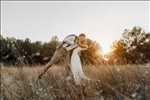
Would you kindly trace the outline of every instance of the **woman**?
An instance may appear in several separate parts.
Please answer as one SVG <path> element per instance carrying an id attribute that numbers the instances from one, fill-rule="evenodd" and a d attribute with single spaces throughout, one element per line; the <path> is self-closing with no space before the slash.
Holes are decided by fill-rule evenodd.
<path id="1" fill-rule="evenodd" d="M 83 71 L 82 66 L 82 65 L 79 54 L 80 52 L 80 51 L 89 49 L 88 48 L 87 41 L 86 43 L 86 38 L 85 34 L 81 33 L 78 38 L 77 44 L 79 45 L 73 50 L 71 58 L 71 70 L 73 74 L 73 76 L 77 84 L 81 82 L 80 81 L 83 79 L 85 79 L 89 80 L 89 78 L 87 78 Z"/>

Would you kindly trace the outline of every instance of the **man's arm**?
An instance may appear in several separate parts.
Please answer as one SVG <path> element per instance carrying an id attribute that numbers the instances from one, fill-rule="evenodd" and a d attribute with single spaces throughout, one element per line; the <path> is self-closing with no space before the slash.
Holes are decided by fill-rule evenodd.
<path id="1" fill-rule="evenodd" d="M 75 44 L 68 47 L 65 47 L 68 52 L 70 50 L 77 47 L 79 45 Z"/>

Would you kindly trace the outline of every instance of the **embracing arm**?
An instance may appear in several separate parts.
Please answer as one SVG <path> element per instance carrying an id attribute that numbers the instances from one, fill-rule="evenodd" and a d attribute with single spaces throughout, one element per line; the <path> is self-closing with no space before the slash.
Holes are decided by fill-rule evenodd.
<path id="1" fill-rule="evenodd" d="M 80 43 L 78 43 L 80 47 L 86 50 L 87 48 L 88 50 L 88 46 L 86 42 L 85 43 L 81 43 L 81 41 L 78 42 Z"/>

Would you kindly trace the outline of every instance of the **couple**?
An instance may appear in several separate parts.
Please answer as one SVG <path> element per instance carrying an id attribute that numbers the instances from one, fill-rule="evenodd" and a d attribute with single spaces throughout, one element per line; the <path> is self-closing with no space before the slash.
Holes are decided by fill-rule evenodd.
<path id="1" fill-rule="evenodd" d="M 71 64 L 70 68 L 73 74 L 73 77 L 76 83 L 79 84 L 82 79 L 84 79 L 89 80 L 88 76 L 87 78 L 83 71 L 82 66 L 82 65 L 79 54 L 82 50 L 87 50 L 88 48 L 88 46 L 86 36 L 86 35 L 82 33 L 75 39 L 74 43 L 75 41 L 74 45 L 71 46 L 73 47 L 67 48 L 66 49 L 67 51 L 71 50 L 73 48 L 72 54 L 71 57 L 70 66 Z"/>
<path id="2" fill-rule="evenodd" d="M 85 50 L 87 50 L 89 47 L 87 42 L 86 35 L 82 33 L 77 37 L 76 35 L 71 35 L 67 36 L 59 47 L 58 48 L 59 50 L 61 46 L 64 48 L 69 52 L 71 51 L 72 54 L 70 58 L 71 58 L 70 63 L 70 68 L 72 72 L 73 76 L 74 79 L 77 84 L 80 83 L 81 80 L 84 79 L 89 80 L 89 78 L 87 78 L 83 71 L 81 62 L 80 57 L 79 55 L 80 51 Z M 38 77 L 38 79 L 42 79 L 41 78 L 53 64 L 54 63 L 56 63 L 55 59 L 56 61 L 57 59 L 57 53 L 59 52 L 56 52 L 57 50 L 55 52 L 55 53 L 51 60 L 46 66 L 47 66 L 44 70 Z"/>

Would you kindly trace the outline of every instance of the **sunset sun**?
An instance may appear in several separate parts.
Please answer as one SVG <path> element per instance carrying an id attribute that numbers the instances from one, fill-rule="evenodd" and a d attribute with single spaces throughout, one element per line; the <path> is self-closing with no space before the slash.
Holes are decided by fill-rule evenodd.
<path id="1" fill-rule="evenodd" d="M 108 41 L 107 42 L 107 38 L 104 38 L 100 40 L 98 39 L 95 40 L 99 43 L 99 44 L 101 48 L 101 53 L 104 55 L 106 55 L 112 51 L 111 45 L 112 47 L 112 42 L 110 42 L 114 40 L 113 39 Z"/>
<path id="2" fill-rule="evenodd" d="M 110 44 L 104 44 L 106 45 L 101 45 L 102 49 L 103 56 L 104 55 L 105 55 L 109 53 L 111 51 Z"/>

